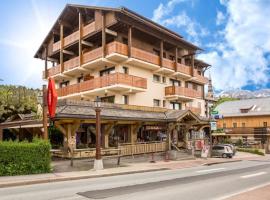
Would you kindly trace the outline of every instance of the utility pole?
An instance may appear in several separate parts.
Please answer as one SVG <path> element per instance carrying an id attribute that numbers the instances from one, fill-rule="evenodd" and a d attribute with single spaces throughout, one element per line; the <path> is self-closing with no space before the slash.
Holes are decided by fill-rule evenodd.
<path id="1" fill-rule="evenodd" d="M 43 112 L 43 128 L 44 130 L 43 135 L 43 139 L 48 140 L 48 126 L 47 128 L 48 121 L 48 117 L 47 115 L 48 111 L 47 96 L 47 90 L 46 85 L 43 85 L 43 106 L 42 104 L 43 110 L 42 108 Z"/>

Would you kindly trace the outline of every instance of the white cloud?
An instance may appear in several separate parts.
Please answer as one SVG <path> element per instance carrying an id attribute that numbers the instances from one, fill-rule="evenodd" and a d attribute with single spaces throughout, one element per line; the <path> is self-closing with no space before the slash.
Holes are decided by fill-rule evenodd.
<path id="1" fill-rule="evenodd" d="M 217 11 L 217 15 L 216 22 L 217 25 L 220 25 L 224 23 L 226 18 L 224 14 L 220 11 Z"/>
<path id="2" fill-rule="evenodd" d="M 166 4 L 160 3 L 158 7 L 154 10 L 152 19 L 153 21 L 160 22 L 161 19 L 165 16 L 172 12 L 176 4 L 177 6 L 177 4 L 185 1 L 187 0 L 171 0 Z"/>
<path id="3" fill-rule="evenodd" d="M 185 11 L 178 12 L 178 14 L 173 16 L 171 15 L 175 8 L 177 4 L 185 2 L 187 0 L 171 0 L 166 4 L 160 3 L 158 7 L 154 10 L 152 20 L 153 20 L 162 25 L 170 27 L 170 26 L 174 26 L 175 27 L 180 28 L 187 33 L 188 37 L 187 39 L 198 45 L 200 44 L 200 38 L 205 36 L 209 34 L 208 30 L 200 25 L 200 24 L 193 19 L 192 19 L 187 15 Z M 192 3 L 193 5 L 193 0 Z"/>
<path id="4" fill-rule="evenodd" d="M 228 21 L 226 22 L 224 30 L 221 31 L 224 37 L 222 41 L 211 45 L 213 51 L 199 55 L 199 58 L 209 62 L 213 67 L 212 72 L 213 76 L 212 76 L 214 84 L 217 89 L 236 88 L 240 88 L 250 83 L 264 86 L 270 81 L 266 72 L 270 64 L 270 60 L 264 55 L 270 52 L 270 24 L 268 21 L 269 17 L 270 4 L 264 1 L 246 0 L 240 0 L 238 1 L 225 1 L 223 2 L 227 9 Z"/>

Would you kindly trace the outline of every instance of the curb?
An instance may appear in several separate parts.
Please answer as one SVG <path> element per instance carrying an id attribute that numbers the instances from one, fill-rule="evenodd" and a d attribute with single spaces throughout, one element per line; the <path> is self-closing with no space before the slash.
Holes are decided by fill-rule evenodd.
<path id="1" fill-rule="evenodd" d="M 201 165 L 205 166 L 209 166 L 219 164 L 230 163 L 244 161 L 242 160 L 230 160 L 228 161 L 215 162 L 209 163 L 205 163 Z"/>
<path id="2" fill-rule="evenodd" d="M 152 169 L 136 171 L 121 172 L 109 174 L 93 175 L 80 176 L 72 177 L 60 177 L 50 178 L 35 180 L 20 181 L 16 182 L 8 183 L 0 183 L 0 188 L 13 187 L 17 186 L 21 186 L 28 185 L 45 183 L 56 182 L 68 181 L 84 179 L 96 178 L 113 176 L 122 175 L 135 174 L 140 173 L 151 172 L 160 171 L 171 170 L 168 168 L 160 168 L 158 169 Z"/>

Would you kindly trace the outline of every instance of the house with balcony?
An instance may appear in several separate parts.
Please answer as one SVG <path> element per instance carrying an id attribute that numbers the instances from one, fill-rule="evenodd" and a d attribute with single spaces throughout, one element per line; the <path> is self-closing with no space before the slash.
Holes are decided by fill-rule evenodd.
<path id="1" fill-rule="evenodd" d="M 161 141 L 159 136 L 167 133 L 169 122 L 166 118 L 166 112 L 174 113 L 172 118 L 176 120 L 172 126 L 170 138 L 177 141 L 181 138 L 178 147 L 187 147 L 186 134 L 190 129 L 197 131 L 209 123 L 204 120 L 205 112 L 204 86 L 208 83 L 208 79 L 203 75 L 210 65 L 195 58 L 200 48 L 186 40 L 180 35 L 126 8 L 110 8 L 67 4 L 37 51 L 34 57 L 44 60 L 45 66 L 42 79 L 54 78 L 56 85 L 59 103 L 58 107 L 65 102 L 68 112 L 64 116 L 59 108 L 55 118 L 56 125 L 64 134 L 68 132 L 68 127 L 73 130 L 67 138 L 74 134 L 79 134 L 77 144 L 83 143 L 90 148 L 89 141 L 94 141 L 95 134 L 93 128 L 89 128 L 93 123 L 93 117 L 84 113 L 98 95 L 111 112 L 103 112 L 104 149 L 117 137 L 110 135 L 117 132 L 122 144 L 132 144 L 136 142 L 149 140 L 147 142 Z M 82 113 L 73 114 L 74 104 L 75 104 Z M 124 115 L 118 116 L 117 110 Z M 141 112 L 141 116 L 146 116 L 141 118 L 137 112 Z M 187 119 L 190 123 L 183 124 Z M 70 123 L 74 128 L 66 125 Z"/>

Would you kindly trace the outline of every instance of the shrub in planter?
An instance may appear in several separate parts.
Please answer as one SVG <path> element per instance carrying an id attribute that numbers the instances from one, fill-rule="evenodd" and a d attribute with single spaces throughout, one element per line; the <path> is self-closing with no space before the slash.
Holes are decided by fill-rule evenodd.
<path id="1" fill-rule="evenodd" d="M 42 173 L 47 173 L 51 171 L 50 164 L 51 160 L 50 153 L 50 149 L 51 147 L 49 142 L 44 140 L 37 139 L 33 139 L 32 143 L 24 141 L 23 142 L 13 141 L 6 141 L 0 142 L 0 176 L 15 175 L 33 174 Z"/>

